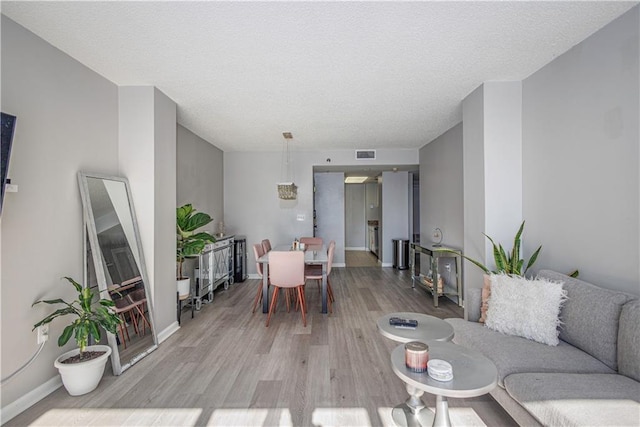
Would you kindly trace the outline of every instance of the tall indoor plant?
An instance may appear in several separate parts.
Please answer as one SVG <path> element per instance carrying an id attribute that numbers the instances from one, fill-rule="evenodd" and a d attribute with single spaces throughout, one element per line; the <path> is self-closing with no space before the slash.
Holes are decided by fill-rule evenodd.
<path id="1" fill-rule="evenodd" d="M 34 325 L 34 329 L 47 324 L 59 317 L 69 315 L 75 317 L 72 323 L 65 327 L 58 340 L 58 345 L 62 348 L 73 336 L 76 341 L 78 348 L 65 353 L 58 357 L 54 364 L 59 371 L 66 389 L 72 396 L 80 395 L 90 392 L 96 388 L 102 377 L 107 360 L 111 353 L 111 347 L 104 345 L 96 345 L 88 346 L 89 338 L 93 337 L 97 343 L 101 338 L 101 328 L 116 335 L 118 325 L 122 322 L 121 318 L 113 311 L 114 303 L 111 299 L 100 299 L 94 303 L 94 293 L 90 288 L 82 286 L 69 276 L 64 278 L 78 291 L 78 299 L 70 303 L 60 298 L 51 300 L 38 300 L 32 306 L 41 303 L 55 305 L 59 304 L 64 305 Z"/>
<path id="2" fill-rule="evenodd" d="M 177 279 L 179 288 L 181 282 L 186 284 L 186 290 L 178 290 L 180 295 L 188 295 L 189 289 L 189 278 L 183 275 L 183 263 L 186 258 L 197 256 L 202 253 L 206 244 L 215 242 L 216 240 L 214 236 L 206 232 L 195 232 L 200 228 L 214 221 L 208 214 L 196 211 L 190 203 L 177 208 L 176 220 L 177 230 Z"/>

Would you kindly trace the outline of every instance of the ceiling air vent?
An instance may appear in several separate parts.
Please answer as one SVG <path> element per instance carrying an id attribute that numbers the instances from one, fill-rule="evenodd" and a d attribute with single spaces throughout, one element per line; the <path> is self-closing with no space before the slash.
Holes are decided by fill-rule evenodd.
<path id="1" fill-rule="evenodd" d="M 374 150 L 356 150 L 356 159 L 359 160 L 372 160 L 376 159 L 376 151 Z"/>

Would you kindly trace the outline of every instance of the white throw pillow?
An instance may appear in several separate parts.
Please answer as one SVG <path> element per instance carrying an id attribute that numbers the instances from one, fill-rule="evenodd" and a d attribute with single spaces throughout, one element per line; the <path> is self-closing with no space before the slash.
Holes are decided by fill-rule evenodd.
<path id="1" fill-rule="evenodd" d="M 490 329 L 510 335 L 518 336 L 549 345 L 556 346 L 559 342 L 558 338 L 560 322 L 559 317 L 561 307 L 566 298 L 567 292 L 563 290 L 562 283 L 554 282 L 543 279 L 528 280 L 522 277 L 501 274 L 491 276 L 491 292 L 485 325 Z"/>

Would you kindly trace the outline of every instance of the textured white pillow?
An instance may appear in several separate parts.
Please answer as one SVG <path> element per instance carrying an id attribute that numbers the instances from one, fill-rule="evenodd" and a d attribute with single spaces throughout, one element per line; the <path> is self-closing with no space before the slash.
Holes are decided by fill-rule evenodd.
<path id="1" fill-rule="evenodd" d="M 554 282 L 543 279 L 528 280 L 522 277 L 501 274 L 491 276 L 491 292 L 485 325 L 490 329 L 510 335 L 518 336 L 549 345 L 556 346 L 559 342 L 558 338 L 560 321 L 559 317 L 561 306 L 566 299 L 566 292 L 563 288 L 562 283 Z"/>

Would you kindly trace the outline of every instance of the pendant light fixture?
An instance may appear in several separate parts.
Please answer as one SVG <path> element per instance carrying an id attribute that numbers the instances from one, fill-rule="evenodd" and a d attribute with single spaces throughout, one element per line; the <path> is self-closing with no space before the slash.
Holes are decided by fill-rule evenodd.
<path id="1" fill-rule="evenodd" d="M 293 137 L 291 132 L 284 132 L 283 135 L 284 139 L 282 156 L 281 173 L 281 182 L 277 184 L 278 190 L 278 197 L 283 200 L 295 200 L 297 197 L 297 187 L 293 181 L 293 165 L 291 159 L 290 149 L 289 145 Z"/>

